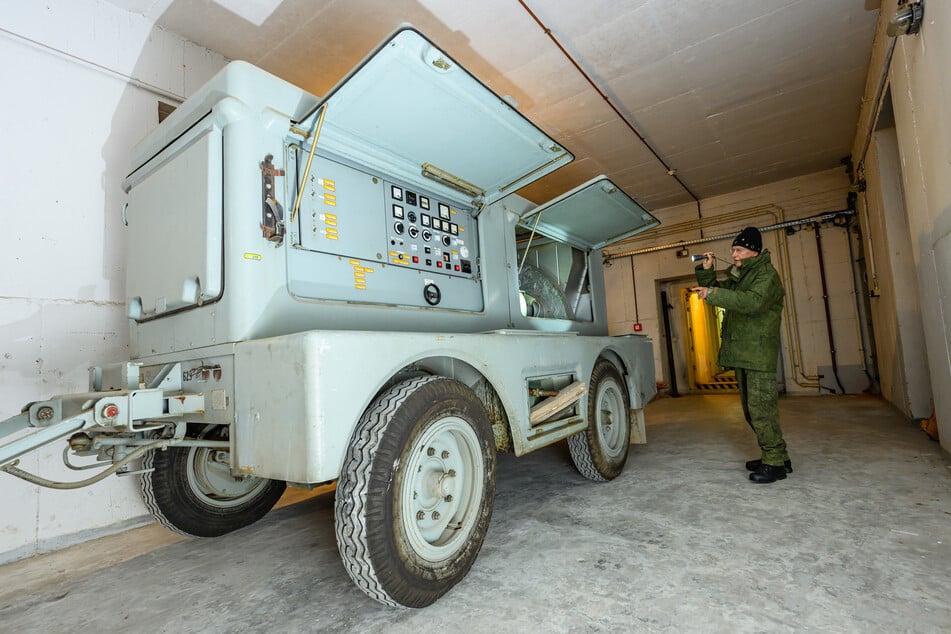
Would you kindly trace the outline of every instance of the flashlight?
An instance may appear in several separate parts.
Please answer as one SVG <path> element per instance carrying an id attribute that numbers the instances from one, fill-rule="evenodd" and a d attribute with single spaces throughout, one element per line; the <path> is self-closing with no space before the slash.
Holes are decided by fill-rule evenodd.
<path id="1" fill-rule="evenodd" d="M 702 255 L 695 255 L 691 256 L 691 260 L 694 262 L 698 262 L 706 260 L 706 256 L 701 254 Z"/>

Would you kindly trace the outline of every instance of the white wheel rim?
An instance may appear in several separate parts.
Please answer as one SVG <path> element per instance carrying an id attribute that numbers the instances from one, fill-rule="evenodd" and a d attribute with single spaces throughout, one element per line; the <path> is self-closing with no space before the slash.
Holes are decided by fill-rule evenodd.
<path id="1" fill-rule="evenodd" d="M 400 499 L 403 528 L 410 545 L 418 556 L 433 563 L 441 562 L 453 556 L 468 543 L 470 533 L 477 522 L 483 496 L 484 464 L 478 438 L 471 426 L 461 418 L 450 416 L 437 421 L 428 428 L 413 446 L 400 491 Z"/>
<path id="2" fill-rule="evenodd" d="M 624 427 L 626 420 L 626 415 L 624 409 L 624 400 L 619 386 L 615 380 L 607 379 L 601 385 L 596 397 L 595 422 L 595 429 L 605 453 L 609 458 L 616 458 L 622 455 L 625 448 L 626 434 Z"/>
<path id="3" fill-rule="evenodd" d="M 193 448 L 189 453 L 187 464 L 187 478 L 189 487 L 206 504 L 220 508 L 228 508 L 242 504 L 248 497 L 267 485 L 267 480 L 255 477 L 237 478 L 232 475 L 229 465 L 215 459 L 221 451 L 207 448 Z"/>

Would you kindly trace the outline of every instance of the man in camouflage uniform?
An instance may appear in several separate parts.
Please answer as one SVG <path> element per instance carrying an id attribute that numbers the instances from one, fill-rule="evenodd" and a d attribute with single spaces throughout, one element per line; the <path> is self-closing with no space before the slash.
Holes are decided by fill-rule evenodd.
<path id="1" fill-rule="evenodd" d="M 725 308 L 718 361 L 719 366 L 735 369 L 744 415 L 756 435 L 761 451 L 761 459 L 748 461 L 745 466 L 751 471 L 750 480 L 757 483 L 769 483 L 786 478 L 792 468 L 783 438 L 779 420 L 776 373 L 780 336 L 780 323 L 784 297 L 784 290 L 777 272 L 771 263 L 769 251 L 762 248 L 762 238 L 756 227 L 748 227 L 739 234 L 732 244 L 733 265 L 728 268 L 726 279 L 716 280 L 713 253 L 709 252 L 695 270 L 699 286 L 692 289 L 709 304 Z"/>

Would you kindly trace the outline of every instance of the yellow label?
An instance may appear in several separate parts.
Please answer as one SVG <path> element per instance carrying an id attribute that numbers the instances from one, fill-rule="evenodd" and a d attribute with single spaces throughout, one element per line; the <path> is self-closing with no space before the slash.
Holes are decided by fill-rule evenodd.
<path id="1" fill-rule="evenodd" d="M 325 199 L 324 202 L 325 205 L 334 206 L 336 206 L 336 202 L 335 200 L 331 200 Z"/>
<path id="2" fill-rule="evenodd" d="M 324 197 L 325 201 L 336 201 L 336 197 L 334 194 L 326 193 L 325 192 Z"/>
<path id="3" fill-rule="evenodd" d="M 328 239 L 333 240 L 338 240 L 338 236 L 336 235 L 327 234 L 325 237 Z"/>
<path id="4" fill-rule="evenodd" d="M 330 220 L 336 221 L 338 217 L 334 214 L 328 212 L 324 214 L 325 219 Z"/>
<path id="5" fill-rule="evenodd" d="M 372 268 L 362 266 L 360 260 L 352 259 L 349 262 L 353 268 L 354 276 L 354 287 L 358 290 L 367 290 L 367 280 L 366 275 L 373 272 Z"/>
<path id="6" fill-rule="evenodd" d="M 335 191 L 335 181 L 328 179 L 320 179 L 321 184 L 323 188 L 329 191 Z"/>
<path id="7" fill-rule="evenodd" d="M 262 256 L 259 254 L 245 252 L 243 258 L 249 260 L 253 260 L 258 261 L 262 260 Z"/>
<path id="8" fill-rule="evenodd" d="M 327 226 L 329 227 L 326 228 L 326 233 L 329 235 L 338 235 L 338 230 L 332 227 Z"/>

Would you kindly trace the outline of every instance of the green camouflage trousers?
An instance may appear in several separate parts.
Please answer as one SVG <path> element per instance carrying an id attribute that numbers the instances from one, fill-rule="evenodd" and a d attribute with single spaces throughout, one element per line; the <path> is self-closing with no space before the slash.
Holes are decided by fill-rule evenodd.
<path id="1" fill-rule="evenodd" d="M 775 372 L 766 372 L 743 369 L 735 369 L 743 409 L 746 420 L 756 435 L 761 451 L 761 459 L 765 465 L 782 466 L 789 458 L 779 422 L 778 395 Z"/>

